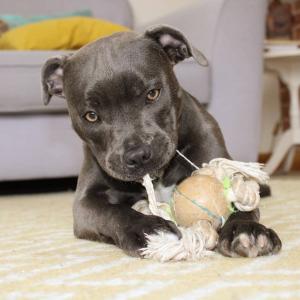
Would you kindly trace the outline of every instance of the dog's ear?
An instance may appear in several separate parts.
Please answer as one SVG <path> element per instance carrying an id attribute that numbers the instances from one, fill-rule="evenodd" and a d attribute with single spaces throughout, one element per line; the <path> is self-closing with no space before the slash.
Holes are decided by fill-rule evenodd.
<path id="1" fill-rule="evenodd" d="M 42 68 L 42 83 L 43 101 L 46 106 L 50 101 L 52 96 L 56 96 L 64 98 L 63 87 L 63 80 L 64 66 L 67 60 L 72 54 L 63 55 L 50 58 L 45 62 Z"/>
<path id="2" fill-rule="evenodd" d="M 193 47 L 183 34 L 178 30 L 174 28 L 164 25 L 158 25 L 148 28 L 145 33 L 145 36 L 153 39 L 162 46 L 162 47 L 167 54 L 173 64 L 175 64 L 187 58 L 192 57 L 202 66 L 208 66 L 208 61 L 204 55 L 197 48 Z"/>

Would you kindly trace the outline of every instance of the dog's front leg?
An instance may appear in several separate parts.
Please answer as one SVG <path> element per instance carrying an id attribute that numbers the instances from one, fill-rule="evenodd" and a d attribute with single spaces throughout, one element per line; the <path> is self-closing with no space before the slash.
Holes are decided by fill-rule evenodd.
<path id="1" fill-rule="evenodd" d="M 74 235 L 79 238 L 106 242 L 116 244 L 128 254 L 132 256 L 139 256 L 139 250 L 147 245 L 145 234 L 152 234 L 157 230 L 163 230 L 170 231 L 180 236 L 180 234 L 175 224 L 156 216 L 148 216 L 140 213 L 134 210 L 127 204 L 110 204 L 114 201 L 109 201 L 107 193 L 103 192 L 96 195 L 88 193 L 83 197 L 76 199 L 73 206 L 74 226 Z"/>
<path id="2" fill-rule="evenodd" d="M 219 232 L 219 237 L 218 248 L 219 252 L 226 256 L 235 257 L 239 256 L 248 257 L 253 257 L 274 254 L 280 251 L 281 247 L 281 241 L 275 231 L 259 223 L 259 211 L 257 208 L 255 211 L 249 212 L 237 212 L 232 214 Z"/>

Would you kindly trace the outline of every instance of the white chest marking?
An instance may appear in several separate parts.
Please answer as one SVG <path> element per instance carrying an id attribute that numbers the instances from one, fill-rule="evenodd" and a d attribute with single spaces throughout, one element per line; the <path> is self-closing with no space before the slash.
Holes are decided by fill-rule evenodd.
<path id="1" fill-rule="evenodd" d="M 155 188 L 155 195 L 158 202 L 166 202 L 168 203 L 172 196 L 175 185 L 174 185 L 167 187 L 163 186 L 160 182 Z"/>

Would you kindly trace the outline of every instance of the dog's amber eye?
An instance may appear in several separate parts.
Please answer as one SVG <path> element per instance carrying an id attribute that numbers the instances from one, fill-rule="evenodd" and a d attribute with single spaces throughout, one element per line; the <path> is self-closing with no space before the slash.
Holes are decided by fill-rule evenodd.
<path id="1" fill-rule="evenodd" d="M 96 113 L 92 111 L 88 112 L 84 115 L 84 118 L 88 121 L 92 123 L 97 121 L 98 119 L 98 117 Z"/>
<path id="2" fill-rule="evenodd" d="M 147 99 L 152 102 L 156 100 L 157 100 L 158 96 L 159 98 L 160 93 L 160 89 L 153 89 L 149 91 L 147 95 Z"/>

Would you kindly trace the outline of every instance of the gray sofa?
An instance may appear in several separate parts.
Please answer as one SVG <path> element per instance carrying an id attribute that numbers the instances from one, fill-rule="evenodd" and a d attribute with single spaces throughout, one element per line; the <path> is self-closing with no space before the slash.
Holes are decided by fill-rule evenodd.
<path id="1" fill-rule="evenodd" d="M 262 47 L 266 6 L 266 0 L 198 0 L 180 10 L 173 12 L 151 22 L 169 24 L 181 29 L 192 42 L 196 46 L 203 51 L 210 61 L 209 68 L 200 68 L 191 59 L 176 66 L 176 73 L 182 85 L 202 102 L 208 104 L 208 108 L 221 125 L 228 148 L 235 159 L 250 161 L 256 160 L 259 146 L 262 70 Z M 81 142 L 72 130 L 64 101 L 60 99 L 54 99 L 48 107 L 44 107 L 41 100 L 40 67 L 47 58 L 58 53 L 57 51 L 0 51 L 0 181 L 77 176 L 82 158 Z M 135 24 L 130 4 L 123 0 L 60 0 L 44 1 L 34 0 L 13 2 L 15 1 L 2 0 L 0 4 L 1 13 L 16 13 L 24 15 L 42 14 L 60 11 L 71 11 L 83 8 L 90 8 L 96 17 L 108 19 L 141 31 L 150 24 Z"/>

